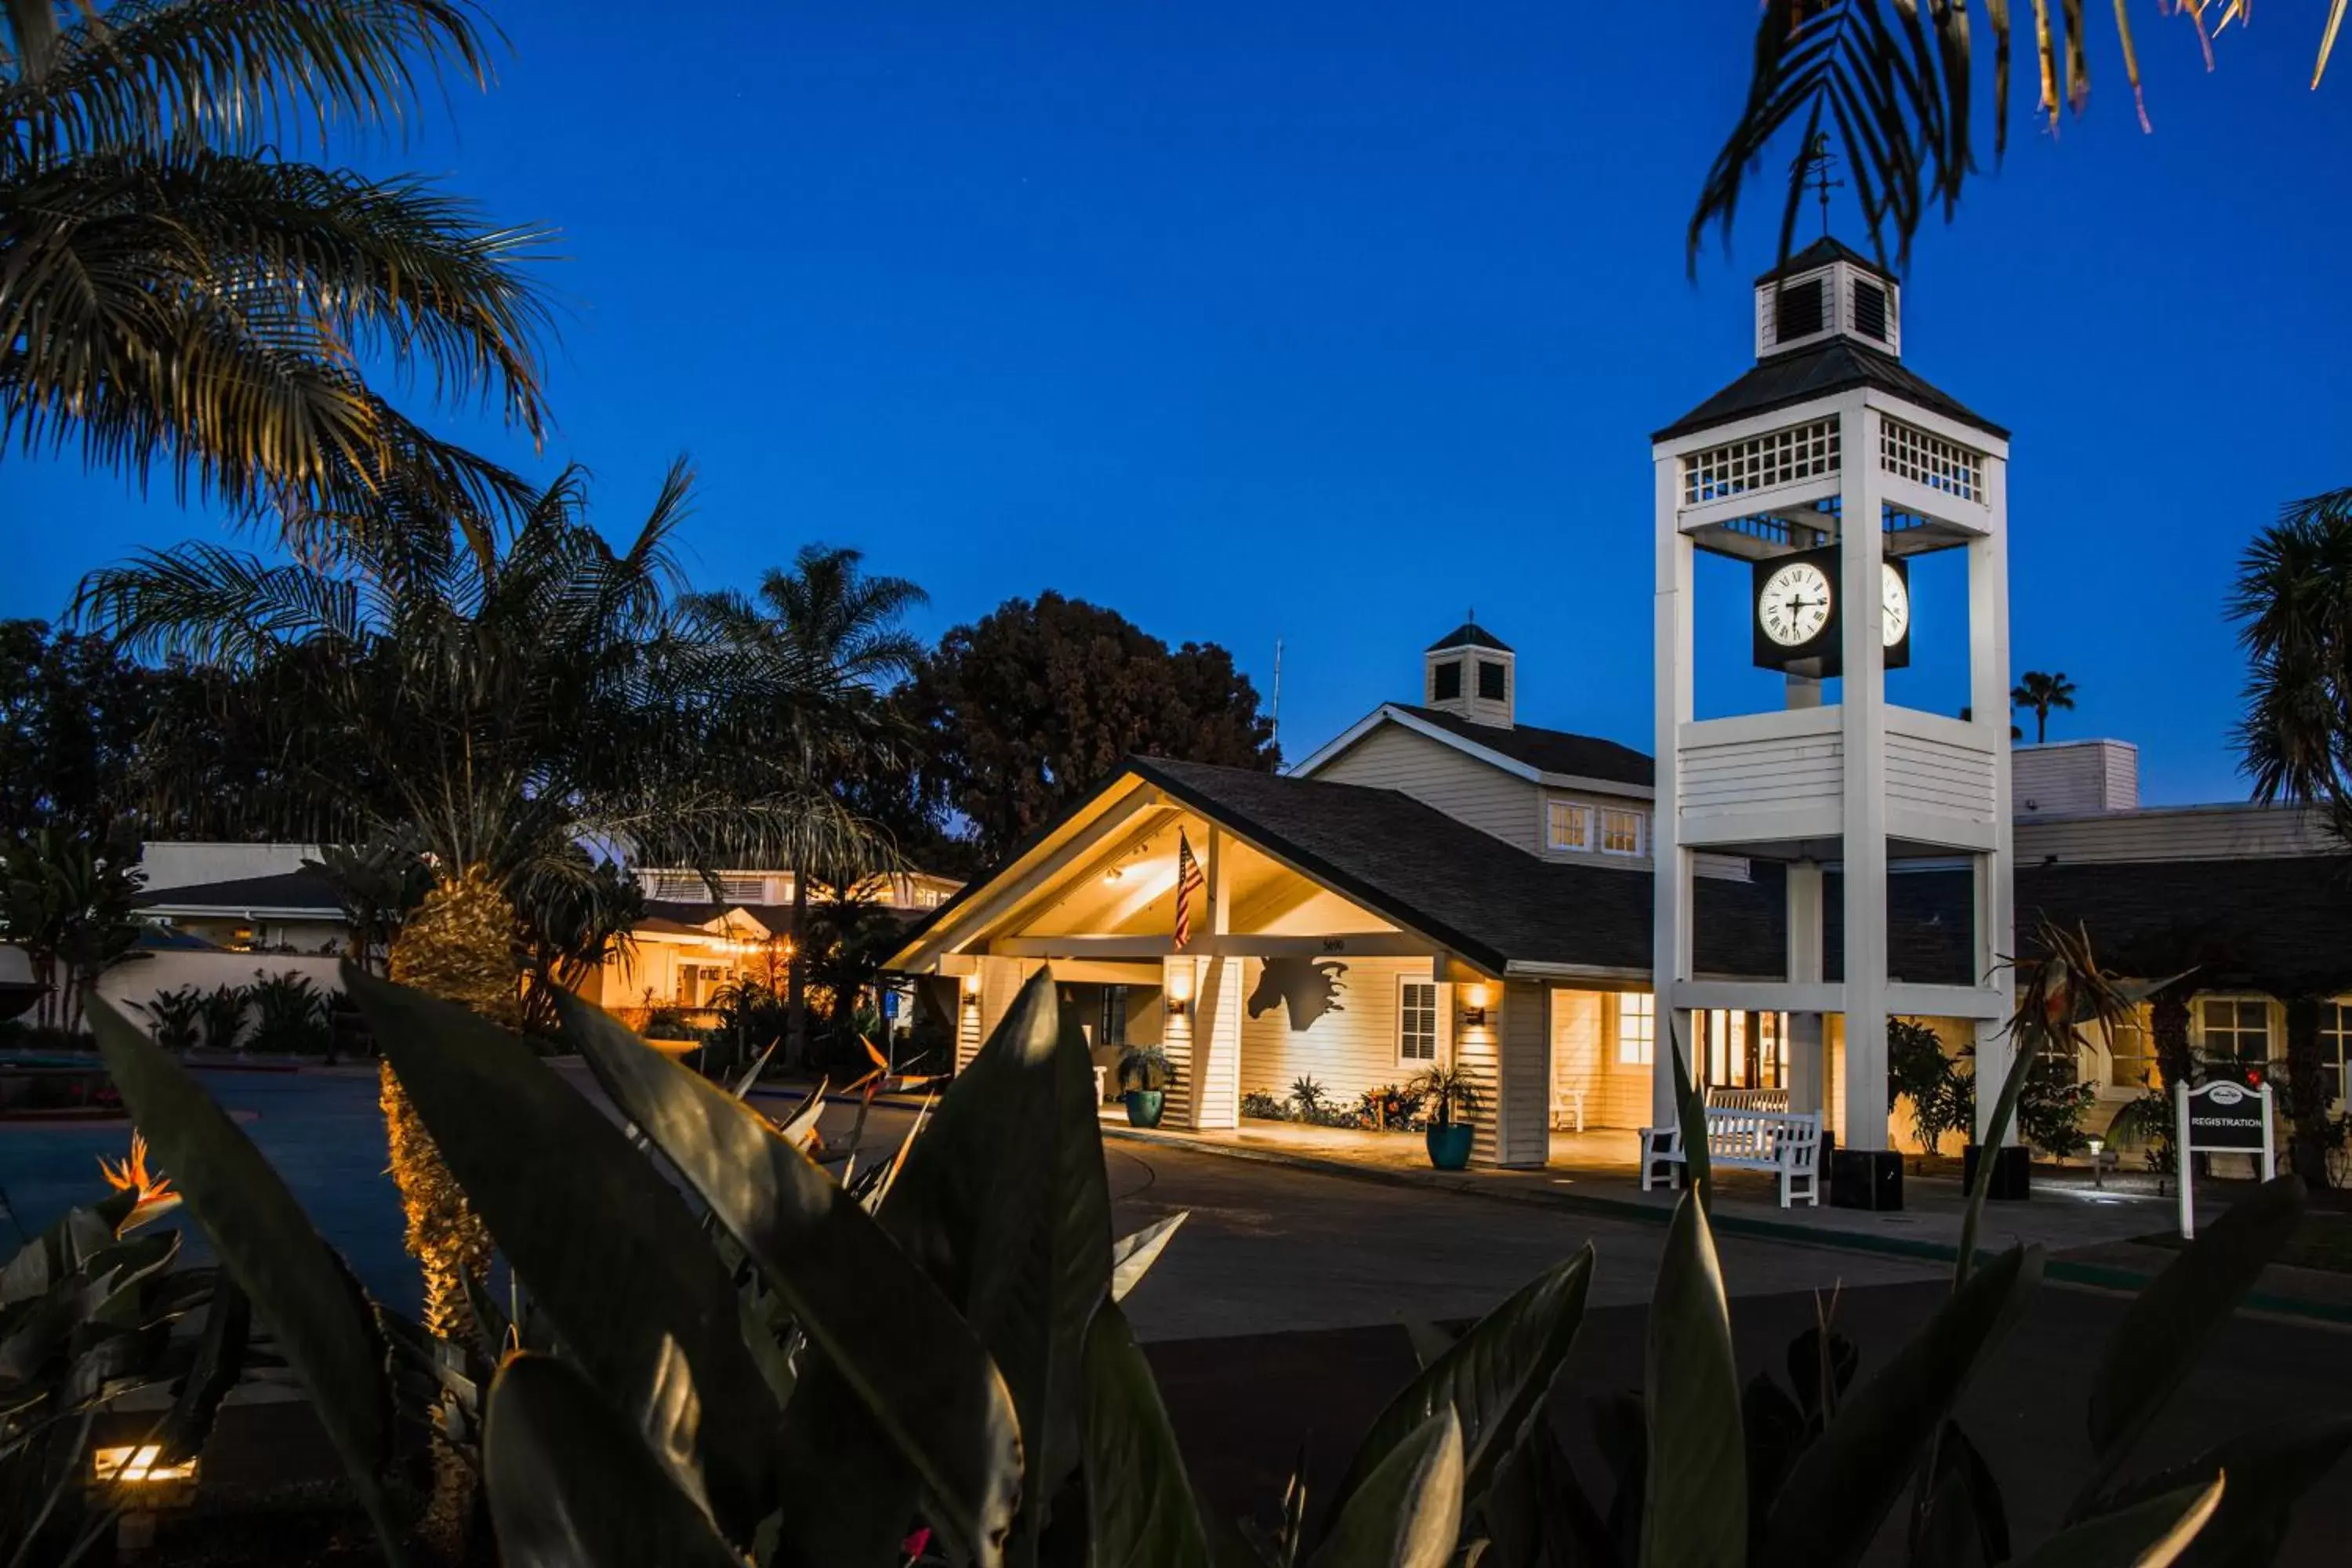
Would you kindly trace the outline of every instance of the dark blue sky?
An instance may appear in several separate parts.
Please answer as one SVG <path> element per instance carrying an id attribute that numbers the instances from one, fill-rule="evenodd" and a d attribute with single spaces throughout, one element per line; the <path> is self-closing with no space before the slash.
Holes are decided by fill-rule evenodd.
<path id="1" fill-rule="evenodd" d="M 560 224 L 565 260 L 547 269 L 563 320 L 550 381 L 561 429 L 540 458 L 500 438 L 501 454 L 545 472 L 575 457 L 595 469 L 608 528 L 635 521 L 672 455 L 690 451 L 704 479 L 688 541 L 698 581 L 744 583 L 809 540 L 852 544 L 933 592 L 927 635 L 1047 585 L 1113 605 L 1161 637 L 1226 644 L 1265 689 L 1283 637 L 1282 731 L 1294 758 L 1418 679 L 1418 650 L 1468 608 L 1519 648 L 1523 717 L 1649 746 L 1650 432 L 1738 374 L 1750 359 L 1748 279 L 1770 259 L 1769 200 L 1686 281 L 1681 239 L 1692 195 L 1742 89 L 1752 5 L 1694 0 L 1633 5 L 1247 3 L 754 7 L 665 33 L 642 6 L 510 0 L 493 6 L 514 47 L 491 96 L 456 98 L 390 165 L 446 174 L 506 218 Z M 2155 135 L 2139 134 L 2099 7 L 2094 110 L 2053 140 L 2020 117 L 2006 166 L 1922 240 L 1906 282 L 1906 360 L 2013 431 L 2013 638 L 2018 667 L 2066 669 L 2083 694 L 2055 734 L 2137 739 L 2148 799 L 2214 800 L 2242 794 L 2227 743 L 2243 670 L 2221 613 L 2236 552 L 2284 499 L 2352 481 L 2352 61 L 2307 92 L 2319 7 L 2264 6 L 2206 76 L 2188 28 L 2139 8 Z M 209 517 L 12 449 L 0 463 L 12 554 L 0 614 L 55 614 L 84 569 L 137 545 L 218 531 Z M 1930 569 L 1918 586 L 1921 668 L 1897 678 L 1896 700 L 1947 710 L 1960 701 L 1948 584 Z M 1730 577 L 1701 605 L 1720 679 L 1700 682 L 1704 707 L 1766 706 Z"/>

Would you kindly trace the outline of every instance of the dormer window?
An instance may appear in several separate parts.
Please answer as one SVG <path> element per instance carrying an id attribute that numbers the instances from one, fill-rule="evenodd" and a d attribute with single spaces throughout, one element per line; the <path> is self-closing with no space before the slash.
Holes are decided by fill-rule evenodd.
<path id="1" fill-rule="evenodd" d="M 1432 700 L 1437 702 L 1457 700 L 1462 697 L 1463 679 L 1461 661 L 1448 661 L 1433 665 L 1432 670 Z"/>
<path id="2" fill-rule="evenodd" d="M 1825 327 L 1824 291 L 1825 279 L 1819 278 L 1789 284 L 1778 291 L 1775 302 L 1775 343 L 1786 343 L 1820 333 Z"/>
<path id="3" fill-rule="evenodd" d="M 1482 700 L 1499 702 L 1506 700 L 1507 691 L 1505 665 L 1498 661 L 1480 659 L 1477 668 L 1477 695 Z"/>
<path id="4" fill-rule="evenodd" d="M 1883 343 L 1888 339 L 1888 302 L 1886 290 L 1882 285 L 1861 277 L 1855 277 L 1852 283 L 1852 311 L 1853 330 L 1858 334 Z"/>

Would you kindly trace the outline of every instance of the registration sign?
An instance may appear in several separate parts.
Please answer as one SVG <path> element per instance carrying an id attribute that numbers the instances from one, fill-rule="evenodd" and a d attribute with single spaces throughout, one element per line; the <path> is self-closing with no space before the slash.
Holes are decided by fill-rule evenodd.
<path id="1" fill-rule="evenodd" d="M 2275 1176 L 2272 1092 L 2268 1083 L 2248 1084 L 2231 1079 L 2217 1079 L 2199 1085 L 2175 1084 L 2176 1146 L 2180 1160 L 2178 1178 L 2180 1231 L 2184 1238 L 2194 1236 L 2193 1187 L 2190 1156 L 2197 1153 L 2229 1152 L 2260 1157 L 2264 1180 Z"/>

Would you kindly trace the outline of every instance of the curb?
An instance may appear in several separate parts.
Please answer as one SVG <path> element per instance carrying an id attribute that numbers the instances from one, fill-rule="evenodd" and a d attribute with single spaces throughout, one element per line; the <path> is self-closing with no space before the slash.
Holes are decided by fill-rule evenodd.
<path id="1" fill-rule="evenodd" d="M 1434 1177 L 1316 1157 L 1193 1142 L 1108 1123 L 1101 1128 L 1105 1139 L 1199 1151 L 1221 1157 L 1276 1165 L 1376 1184 L 1422 1191 L 1436 1191 L 1664 1226 L 1672 1220 L 1671 1208 L 1581 1194 L 1496 1187 L 1475 1178 Z M 1822 1229 L 1719 1212 L 1710 1215 L 1712 1229 L 1723 1235 L 1945 1263 L 1957 1261 L 1958 1248 L 1944 1243 Z M 2062 1284 L 2137 1294 L 2157 1276 L 2113 1265 L 2052 1257 L 2044 1263 L 2044 1278 Z M 2244 1297 L 2239 1309 L 2339 1326 L 2352 1326 L 2352 1303 L 2312 1300 L 2256 1290 Z M 1989 1260 L 1999 1254 L 1979 1247 L 1978 1258 Z"/>

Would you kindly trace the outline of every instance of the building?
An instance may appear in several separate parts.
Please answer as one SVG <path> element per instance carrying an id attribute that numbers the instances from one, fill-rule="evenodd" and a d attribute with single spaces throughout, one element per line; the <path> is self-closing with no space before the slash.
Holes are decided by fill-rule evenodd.
<path id="1" fill-rule="evenodd" d="M 1885 1106 L 1886 1018 L 1916 1017 L 1996 1072 L 2006 1060 L 2011 988 L 2001 961 L 2043 920 L 2082 926 L 2111 967 L 2180 983 L 2076 1065 L 2101 1092 L 2093 1129 L 2145 1089 L 2161 1040 L 2242 1063 L 2284 1058 L 2289 1029 L 2315 1030 L 2340 1102 L 2352 1030 L 2352 889 L 2339 849 L 2311 813 L 2294 807 L 2139 808 L 2135 750 L 2119 741 L 2011 747 L 2006 621 L 2007 434 L 1903 364 L 1897 280 L 1828 240 L 1756 282 L 1755 366 L 1654 437 L 1659 563 L 1656 756 L 1601 738 L 1523 723 L 1517 652 L 1473 622 L 1423 650 L 1418 700 L 1381 706 L 1283 776 L 1136 758 L 911 934 L 892 964 L 937 982 L 966 1060 L 1033 972 L 1050 964 L 1103 1054 L 1122 1044 L 1160 1044 L 1177 1067 L 1168 1114 L 1198 1131 L 1235 1128 L 1244 1099 L 1310 1075 L 1338 1101 L 1445 1062 L 1482 1087 L 1474 1159 L 1507 1167 L 1542 1165 L 1561 1131 L 1664 1124 L 1673 1114 L 1660 1039 L 1679 1013 L 1699 1081 L 1822 1112 L 1858 1188 L 1883 1180 L 1907 1127 Z M 1691 557 L 1702 550 L 1753 563 L 1756 659 L 1786 676 L 1781 709 L 1701 721 L 1691 713 Z M 1914 635 L 1958 637 L 1979 722 L 1885 702 L 1880 675 L 1907 658 Z M 1914 628 L 1907 602 L 1910 562 L 1941 549 L 1965 553 L 1969 612 L 1958 626 Z M 1181 850 L 1203 868 L 1183 947 L 1173 941 Z"/>

